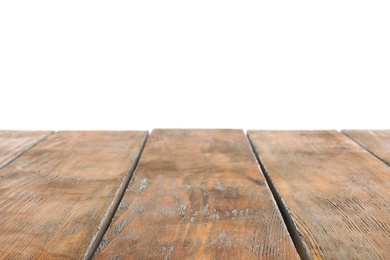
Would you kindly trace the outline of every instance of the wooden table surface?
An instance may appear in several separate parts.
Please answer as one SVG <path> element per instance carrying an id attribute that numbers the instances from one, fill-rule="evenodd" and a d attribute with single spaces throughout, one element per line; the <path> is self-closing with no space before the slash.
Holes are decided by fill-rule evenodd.
<path id="1" fill-rule="evenodd" d="M 274 131 L 250 130 L 247 135 L 241 130 L 222 130 L 156 129 L 150 135 L 145 131 L 0 131 L 0 259 L 390 259 L 390 130 L 296 131 Z"/>

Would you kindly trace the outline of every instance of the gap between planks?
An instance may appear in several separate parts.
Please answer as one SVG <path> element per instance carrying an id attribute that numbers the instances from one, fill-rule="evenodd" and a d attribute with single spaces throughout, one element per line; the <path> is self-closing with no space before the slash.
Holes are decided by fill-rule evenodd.
<path id="1" fill-rule="evenodd" d="M 92 238 L 83 257 L 84 260 L 88 259 L 92 259 L 96 251 L 114 216 L 122 199 L 132 177 L 138 165 L 141 156 L 149 136 L 149 132 L 148 131 L 143 141 L 140 149 L 133 160 L 121 184 L 116 193 L 112 202 L 107 209 L 106 213 L 104 215 L 96 233 Z"/>
<path id="2" fill-rule="evenodd" d="M 265 165 L 255 147 L 247 130 L 246 134 L 252 149 L 259 165 L 264 174 L 266 180 L 271 190 L 273 196 L 276 201 L 285 223 L 298 253 L 303 260 L 312 259 L 309 251 L 307 246 L 302 237 L 302 236 L 294 222 L 287 206 L 277 189 L 273 182 Z M 368 147 L 358 140 L 350 135 L 343 130 L 336 131 L 341 133 L 350 139 L 382 162 L 388 166 L 390 166 L 390 164 L 383 159 L 378 155 L 369 149 Z"/>
<path id="3" fill-rule="evenodd" d="M 312 256 L 316 258 L 332 258 L 336 259 L 345 258 L 369 258 L 388 259 L 389 255 L 388 246 L 388 190 L 385 185 L 389 180 L 389 168 L 349 138 L 339 132 L 332 131 L 249 131 L 249 135 L 257 151 L 280 195 L 286 204 L 293 221 L 305 242 Z"/>
<path id="4" fill-rule="evenodd" d="M 125 255 L 129 257 L 148 257 L 144 253 L 156 256 L 162 253 L 168 258 L 170 257 L 182 259 L 191 256 L 212 254 L 216 256 L 229 253 L 230 247 L 230 242 L 226 242 L 228 247 L 217 247 L 216 242 L 225 244 L 224 238 L 230 240 L 229 235 L 235 234 L 239 239 L 236 255 L 251 254 L 253 247 L 248 241 L 239 238 L 245 235 L 251 236 L 253 231 L 247 225 L 255 225 L 255 239 L 264 239 L 265 249 L 275 257 L 275 242 L 281 243 L 279 238 L 272 243 L 275 233 L 261 232 L 257 230 L 261 227 L 268 229 L 268 225 L 259 225 L 268 219 L 265 214 L 274 214 L 283 230 L 287 241 L 281 244 L 287 253 L 290 248 L 290 259 L 298 256 L 275 201 L 265 182 L 261 180 L 262 174 L 257 179 L 251 178 L 256 173 L 260 174 L 259 169 L 250 145 L 244 133 L 232 132 L 211 132 L 206 130 L 190 132 L 182 130 L 163 130 L 153 131 L 149 138 L 139 163 L 121 203 L 127 200 L 126 205 L 116 218 L 107 231 L 108 238 L 96 258 Z M 256 212 L 248 211 L 249 217 L 242 216 L 244 222 L 232 222 L 237 215 L 228 218 L 231 214 L 220 216 L 218 211 L 223 212 L 225 207 L 238 202 L 250 205 L 259 212 L 263 212 L 262 218 L 254 218 Z M 166 211 L 170 221 L 165 223 L 154 206 L 162 202 L 167 208 L 171 207 L 173 213 Z M 238 187 L 236 183 L 238 177 L 242 178 L 242 190 L 235 191 L 234 187 Z M 155 188 L 164 185 L 169 191 L 161 195 Z M 235 197 L 232 192 L 243 192 L 246 197 L 230 200 Z M 222 174 L 226 186 L 218 187 L 218 181 Z M 155 232 L 154 227 L 164 227 L 165 233 Z M 189 231 L 181 234 L 176 232 L 176 227 L 184 229 Z M 165 178 L 156 177 L 155 172 L 164 172 Z M 136 198 L 149 199 L 151 203 L 144 203 Z M 195 157 L 195 160 L 180 160 L 189 156 Z M 135 240 L 131 249 L 126 245 L 133 240 Z M 227 232 L 220 227 L 230 228 L 232 232 Z M 222 136 L 229 134 L 228 143 Z M 258 192 L 268 190 L 268 196 Z M 173 194 L 171 187 L 179 187 Z M 181 198 L 191 197 L 187 203 Z M 271 203 L 275 211 L 271 210 L 267 203 Z M 241 158 L 237 151 L 242 152 L 245 156 Z M 162 162 L 159 168 L 155 166 L 158 161 Z M 147 188 L 147 179 L 152 180 Z M 218 204 L 214 203 L 214 197 L 222 200 L 216 200 Z M 142 228 L 141 220 L 147 225 Z M 187 219 L 186 215 L 195 217 Z M 218 218 L 212 215 L 213 210 Z M 257 219 L 253 224 L 250 220 Z M 179 135 L 174 139 L 174 133 Z M 211 178 L 210 184 L 206 178 Z M 161 252 L 157 250 L 162 245 Z M 202 210 L 198 215 L 198 208 Z M 141 251 L 140 246 L 146 248 Z M 178 162 L 172 165 L 171 161 Z M 205 230 L 206 223 L 209 227 Z M 159 239 L 166 235 L 165 239 Z M 250 244 L 252 248 L 248 252 Z M 260 195 L 264 196 L 259 200 Z M 202 200 L 206 197 L 206 202 Z M 253 198 L 256 193 L 257 197 Z"/>
<path id="5" fill-rule="evenodd" d="M 134 159 L 115 195 L 114 199 L 108 208 L 99 226 L 98 230 L 91 241 L 84 256 L 84 259 L 90 259 L 94 254 L 113 218 L 121 200 L 137 166 L 149 136 L 149 132 L 143 140 L 141 148 Z M 276 201 L 285 223 L 292 238 L 294 244 L 298 252 L 302 259 L 311 259 L 310 254 L 304 242 L 301 238 L 300 232 L 293 223 L 293 220 L 286 205 L 272 181 L 266 167 L 262 161 L 261 157 L 257 153 L 253 143 L 248 133 L 247 136 L 258 163 L 272 192 L 273 197 Z M 7 165 L 29 150 L 56 132 L 53 131 L 42 137 L 0 165 L 0 169 Z M 363 148 L 388 166 L 390 166 L 389 164 L 363 144 L 343 131 L 340 132 Z"/>
<path id="6" fill-rule="evenodd" d="M 12 234 L 15 231 L 21 234 L 25 231 L 26 236 L 19 236 L 23 240 L 19 246 L 14 246 L 7 251 L 6 245 L 0 250 L 5 256 L 20 255 L 30 256 L 36 254 L 43 258 L 50 256 L 57 257 L 66 255 L 75 257 L 77 252 L 78 257 L 82 258 L 91 243 L 91 239 L 97 239 L 99 230 L 104 233 L 103 217 L 110 221 L 108 209 L 115 211 L 113 200 L 120 199 L 120 193 L 118 191 L 125 181 L 127 177 L 136 166 L 132 167 L 127 162 L 136 165 L 136 157 L 139 157 L 140 151 L 144 146 L 147 136 L 147 132 L 124 135 L 131 141 L 137 142 L 136 149 L 131 145 L 121 145 L 120 139 L 122 135 L 113 135 L 109 133 L 101 136 L 103 139 L 102 145 L 103 151 L 97 150 L 99 147 L 99 141 L 97 133 L 90 135 L 92 142 L 84 141 L 88 149 L 84 149 L 84 143 L 82 139 L 76 139 L 84 135 L 77 135 L 77 132 L 62 132 L 62 137 L 57 139 L 59 133 L 52 135 L 49 139 L 39 143 L 31 149 L 27 150 L 12 163 L 1 169 L 0 180 L 8 174 L 12 177 L 17 187 L 22 186 L 16 177 L 20 176 L 20 179 L 31 177 L 32 180 L 39 175 L 43 181 L 27 186 L 29 189 L 27 193 L 23 191 L 21 196 L 15 195 L 16 202 L 27 205 L 22 198 L 27 197 L 28 202 L 33 202 L 38 200 L 44 202 L 37 205 L 47 213 L 58 212 L 63 212 L 68 223 L 73 223 L 76 228 L 72 228 L 58 218 L 58 214 L 44 214 L 44 217 L 51 215 L 57 215 L 49 225 L 42 223 L 48 223 L 45 221 L 34 221 L 29 218 L 25 218 L 29 223 L 23 226 L 23 216 L 17 215 L 19 219 L 22 218 L 22 222 L 16 221 L 14 230 L 12 227 L 12 214 L 20 212 L 19 207 L 13 212 L 9 210 L 5 212 L 2 211 L 0 215 L 10 215 L 8 223 L 2 226 L 0 224 L 0 229 L 4 228 Z M 55 207 L 52 202 L 59 199 L 45 199 L 45 195 L 52 194 L 57 187 L 64 189 L 65 206 L 73 206 L 69 214 L 63 210 L 64 207 Z M 106 168 L 113 166 L 111 161 L 117 157 L 110 155 L 116 146 L 111 146 L 115 143 L 128 152 L 122 152 L 118 161 L 121 166 L 115 167 L 116 171 L 122 173 L 120 178 L 115 178 L 116 174 L 111 174 L 112 178 L 108 177 L 111 168 Z M 84 213 L 81 206 L 76 208 L 76 204 L 83 204 L 86 208 L 95 208 L 87 206 L 93 204 L 95 195 L 88 192 L 88 190 L 97 191 L 98 199 L 102 198 L 103 206 L 95 204 L 102 214 L 100 214 L 100 221 L 90 214 L 98 211 L 92 210 Z M 72 168 L 70 166 L 79 164 L 79 155 L 84 156 L 85 162 L 81 167 L 87 170 L 76 171 L 77 167 L 76 165 L 69 175 L 65 174 Z M 31 208 L 25 207 L 22 212 L 24 214 L 29 214 L 36 217 L 40 214 L 41 210 L 28 210 Z M 85 189 L 75 193 L 68 189 L 73 183 Z M 112 191 L 103 189 L 100 191 L 96 188 L 98 184 L 105 186 L 104 180 L 108 180 L 108 185 Z M 96 153 L 96 156 L 100 155 L 100 160 L 94 162 L 87 157 L 91 154 L 94 158 L 94 153 L 89 153 L 95 149 Z M 43 186 L 46 185 L 52 186 L 51 184 L 55 184 L 47 193 Z M 7 236 L 1 231 L 0 240 L 4 238 L 7 245 Z M 99 174 L 100 178 L 87 178 L 95 173 Z M 40 232 L 29 232 L 31 226 L 35 227 L 34 230 L 40 230 Z M 65 154 L 61 153 L 64 145 L 67 149 Z M 72 243 L 73 238 L 82 243 Z M 8 185 L 7 181 L 2 180 L 2 184 Z M 88 216 L 92 216 L 95 218 L 88 221 Z M 102 161 L 102 167 L 99 167 L 99 161 Z M 111 199 L 106 199 L 109 192 Z M 70 199 L 70 203 L 66 203 L 66 199 Z M 41 159 L 48 155 L 47 160 Z M 56 159 L 62 156 L 64 160 Z M 62 165 L 60 168 L 56 160 Z M 73 219 L 69 217 L 73 213 Z M 84 219 L 84 225 L 80 225 Z M 59 229 L 62 231 L 56 235 Z M 52 234 L 50 237 L 44 234 Z M 32 194 L 31 198 L 26 196 Z M 73 174 L 74 171 L 80 174 Z M 74 157 L 69 157 L 70 153 Z M 34 195 L 36 190 L 38 195 Z M 77 229 L 78 224 L 81 228 Z M 65 183 L 65 186 L 59 186 Z M 7 225 L 11 227 L 7 229 Z M 31 238 L 27 238 L 30 234 Z M 50 167 L 52 162 L 53 167 Z M 73 205 L 72 202 L 77 202 Z M 62 242 L 65 246 L 61 245 Z"/>
<path id="7" fill-rule="evenodd" d="M 381 161 L 385 164 L 390 167 L 390 164 L 385 160 L 373 151 L 360 141 L 353 137 L 349 134 L 345 131 L 347 130 L 342 130 L 339 132 L 343 134 L 364 149 L 372 155 Z"/>
<path id="8" fill-rule="evenodd" d="M 23 149 L 19 152 L 12 156 L 8 159 L 2 163 L 0 165 L 0 169 L 1 169 L 9 164 L 15 160 L 23 154 L 38 144 L 46 139 L 50 136 L 56 133 L 54 132 L 56 131 L 52 131 L 45 135 L 40 138 L 28 146 Z"/>
<path id="9" fill-rule="evenodd" d="M 300 257 L 304 260 L 308 260 L 312 259 L 309 250 L 293 220 L 288 208 L 273 182 L 265 165 L 259 155 L 247 131 L 246 134 L 250 144 L 255 157 L 265 177 L 267 183 L 276 202 L 285 224 L 296 249 Z"/>

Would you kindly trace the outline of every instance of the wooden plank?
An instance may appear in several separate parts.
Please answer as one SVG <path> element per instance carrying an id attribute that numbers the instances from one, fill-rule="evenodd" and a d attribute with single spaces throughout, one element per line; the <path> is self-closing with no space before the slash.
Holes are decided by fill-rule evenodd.
<path id="1" fill-rule="evenodd" d="M 49 131 L 0 131 L 0 168 L 4 167 L 7 164 L 16 158 L 21 154 L 30 148 L 44 139 L 53 132 Z"/>
<path id="2" fill-rule="evenodd" d="M 255 159 L 248 141 L 241 130 L 154 130 L 146 146 L 139 164 L 115 216 L 100 245 L 95 258 L 102 259 L 248 259 L 270 258 L 299 259 L 276 204 Z"/>
<path id="3" fill-rule="evenodd" d="M 334 131 L 249 131 L 249 135 L 266 173 L 270 177 L 279 201 L 284 207 L 285 218 L 301 239 L 302 246 L 314 259 L 390 259 L 390 168 L 341 133 Z"/>
<path id="4" fill-rule="evenodd" d="M 109 223 L 124 190 L 147 134 L 146 132 L 59 132 L 49 137 L 0 170 L 0 254 L 2 259 L 28 259 L 32 258 L 47 259 L 56 258 L 75 259 L 86 258 L 93 253 Z"/>
<path id="5" fill-rule="evenodd" d="M 388 165 L 390 165 L 390 130 L 342 130 L 342 132 L 356 142 L 369 151 L 374 155 L 383 161 Z"/>

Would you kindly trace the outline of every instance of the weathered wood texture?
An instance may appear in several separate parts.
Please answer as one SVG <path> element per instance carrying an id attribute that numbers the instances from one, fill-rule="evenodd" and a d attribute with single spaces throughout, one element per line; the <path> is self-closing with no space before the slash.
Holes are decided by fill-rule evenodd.
<path id="1" fill-rule="evenodd" d="M 379 158 L 387 164 L 390 165 L 390 130 L 343 130 L 342 132 L 358 143 L 373 154 Z"/>
<path id="2" fill-rule="evenodd" d="M 282 200 L 284 207 L 288 208 L 287 217 L 291 219 L 312 257 L 318 259 L 390 259 L 390 168 L 341 133 L 334 131 L 249 131 L 250 138 L 265 169 Z"/>
<path id="3" fill-rule="evenodd" d="M 0 131 L 0 168 L 1 168 L 21 154 L 45 138 L 53 132 L 47 131 Z"/>
<path id="4" fill-rule="evenodd" d="M 105 222 L 108 226 L 110 218 L 109 211 L 115 212 L 114 204 L 120 200 L 120 188 L 141 148 L 147 132 L 59 132 L 49 137 L 0 170 L 0 259 L 28 259 L 32 258 L 47 259 L 57 258 L 74 259 L 82 258 L 88 247 L 94 247 L 94 241 L 103 235 Z"/>
<path id="5" fill-rule="evenodd" d="M 269 189 L 252 153 L 249 142 L 241 130 L 154 130 L 147 143 L 139 164 L 115 216 L 100 245 L 94 258 L 98 259 L 255 259 L 268 258 L 295 259 L 299 258 Z"/>

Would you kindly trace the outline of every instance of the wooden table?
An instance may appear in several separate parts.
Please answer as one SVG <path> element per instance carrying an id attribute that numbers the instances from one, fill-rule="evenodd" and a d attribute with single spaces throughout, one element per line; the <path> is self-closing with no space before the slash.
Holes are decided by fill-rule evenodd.
<path id="1" fill-rule="evenodd" d="M 144 131 L 0 131 L 0 259 L 237 259 L 390 259 L 390 131 L 249 131 L 247 136 L 240 130 L 196 130 L 158 129 L 149 134 Z"/>

